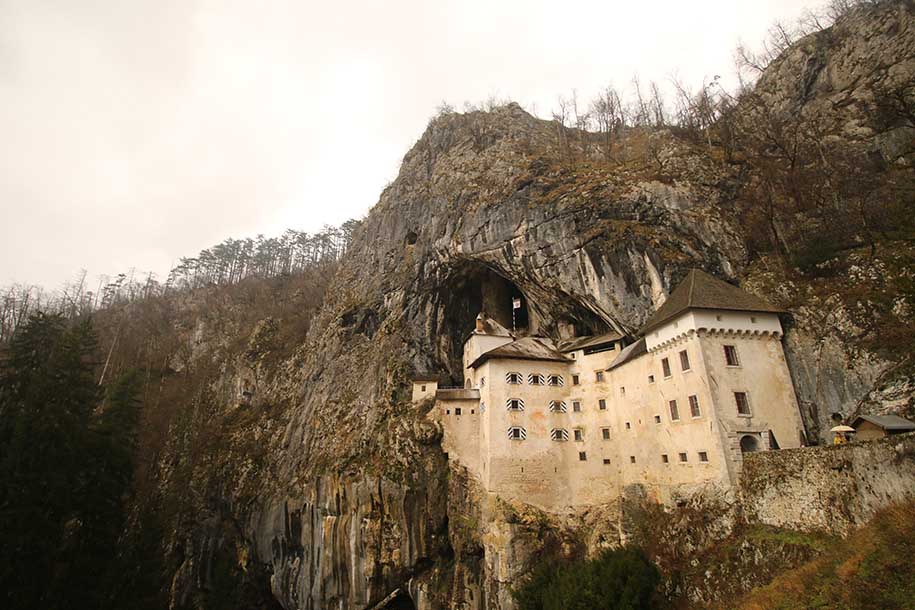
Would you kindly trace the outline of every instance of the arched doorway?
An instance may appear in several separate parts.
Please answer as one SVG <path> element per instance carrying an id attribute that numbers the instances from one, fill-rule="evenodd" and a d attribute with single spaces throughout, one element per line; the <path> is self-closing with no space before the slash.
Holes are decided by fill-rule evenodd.
<path id="1" fill-rule="evenodd" d="M 746 435 L 741 438 L 740 443 L 741 452 L 745 453 L 758 452 L 760 447 L 759 440 L 754 436 L 750 435 Z"/>

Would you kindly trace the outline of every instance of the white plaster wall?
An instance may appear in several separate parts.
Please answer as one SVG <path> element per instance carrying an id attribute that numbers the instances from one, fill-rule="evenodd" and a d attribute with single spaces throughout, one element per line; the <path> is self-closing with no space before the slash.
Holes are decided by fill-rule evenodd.
<path id="1" fill-rule="evenodd" d="M 412 391 L 412 402 L 417 403 L 434 396 L 438 387 L 437 381 L 414 381 Z"/>
<path id="2" fill-rule="evenodd" d="M 726 483 L 728 479 L 727 457 L 722 447 L 710 391 L 701 362 L 701 349 L 694 337 L 655 353 L 648 353 L 608 373 L 614 388 L 626 387 L 625 395 L 616 395 L 614 400 L 612 433 L 615 437 L 622 485 L 641 484 L 659 501 L 667 501 L 675 490 L 687 491 L 704 485 Z M 688 398 L 691 394 L 698 397 L 700 408 L 700 417 L 691 417 Z M 685 349 L 690 357 L 690 370 L 683 372 L 678 353 Z M 680 420 L 672 420 L 669 408 L 669 400 L 677 400 Z M 663 378 L 661 361 L 666 356 L 671 362 L 671 377 Z M 699 452 L 707 452 L 709 463 L 699 462 Z M 687 453 L 687 462 L 681 463 L 678 456 L 682 452 Z M 662 454 L 668 455 L 668 463 L 663 463 Z M 654 375 L 654 383 L 649 383 L 649 375 Z"/>
<path id="3" fill-rule="evenodd" d="M 789 448 L 801 446 L 803 428 L 793 386 L 780 339 L 770 335 L 755 336 L 730 333 L 700 333 L 700 339 L 707 368 L 707 374 L 719 417 L 727 431 L 733 433 L 771 429 L 780 447 Z M 734 394 L 737 390 L 747 392 L 750 404 L 751 416 L 747 417 L 738 415 Z M 736 367 L 727 367 L 723 345 L 734 345 L 737 349 L 740 365 Z M 739 462 L 739 453 L 735 453 L 735 457 Z"/>
<path id="4" fill-rule="evenodd" d="M 479 408 L 479 401 L 474 399 L 448 400 L 438 399 L 429 416 L 442 424 L 443 432 L 442 449 L 448 453 L 450 459 L 455 459 L 475 474 L 479 474 L 481 469 L 480 456 L 480 444 L 481 416 Z M 461 415 L 457 415 L 457 409 L 461 410 Z"/>
<path id="5" fill-rule="evenodd" d="M 684 313 L 646 335 L 646 347 L 651 351 L 683 334 L 702 329 L 711 331 L 716 330 L 749 333 L 773 333 L 782 334 L 782 329 L 778 316 L 771 313 L 759 313 L 716 310 L 692 310 Z"/>

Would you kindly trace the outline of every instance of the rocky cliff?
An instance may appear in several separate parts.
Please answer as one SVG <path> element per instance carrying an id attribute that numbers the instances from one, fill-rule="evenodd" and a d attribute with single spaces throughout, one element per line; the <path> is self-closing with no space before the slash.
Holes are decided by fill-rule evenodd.
<path id="1" fill-rule="evenodd" d="M 461 384 L 460 345 L 476 314 L 510 289 L 524 295 L 530 327 L 558 338 L 574 332 L 635 331 L 690 267 L 700 267 L 792 309 L 785 344 L 812 439 L 822 435 L 834 412 L 912 410 L 911 346 L 907 333 L 888 343 L 886 330 L 913 324 L 911 294 L 902 292 L 911 275 L 912 235 L 892 236 L 836 254 L 842 269 L 830 275 L 828 259 L 814 275 L 799 273 L 785 251 L 762 252 L 751 244 L 745 220 L 747 186 L 757 183 L 756 168 L 716 142 L 695 141 L 671 129 L 634 128 L 620 135 L 621 158 L 609 163 L 590 152 L 588 134 L 578 134 L 564 147 L 561 129 L 511 104 L 490 112 L 449 113 L 435 118 L 404 160 L 399 174 L 363 222 L 305 338 L 275 345 L 289 318 L 217 328 L 206 323 L 184 337 L 198 350 L 188 358 L 217 362 L 156 464 L 162 496 L 185 496 L 180 514 L 166 520 L 165 554 L 172 607 L 206 606 L 228 579 L 260 591 L 257 604 L 292 609 L 398 607 L 510 608 L 509 586 L 544 549 L 571 555 L 618 544 L 634 532 L 621 505 L 599 507 L 583 515 L 554 515 L 484 497 L 466 474 L 448 465 L 436 428 L 423 420 L 423 407 L 409 404 L 408 383 L 413 372 L 438 372 Z M 804 39 L 777 60 L 759 82 L 756 101 L 738 109 L 737 124 L 750 122 L 762 108 L 770 116 L 812 115 L 835 144 L 859 147 L 878 159 L 877 181 L 892 167 L 894 181 L 911 181 L 912 153 L 905 118 L 894 115 L 877 125 L 871 115 L 883 92 L 912 82 L 915 21 L 909 3 L 887 3 L 854 12 L 833 29 Z M 212 431 L 203 449 L 199 428 Z M 191 466 L 185 452 L 202 452 Z M 196 427 L 193 444 L 181 434 Z"/>

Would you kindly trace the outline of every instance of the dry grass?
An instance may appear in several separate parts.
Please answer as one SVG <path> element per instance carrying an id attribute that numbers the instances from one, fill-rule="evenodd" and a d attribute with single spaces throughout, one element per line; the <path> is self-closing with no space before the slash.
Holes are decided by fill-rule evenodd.
<path id="1" fill-rule="evenodd" d="M 911 560 L 915 552 L 915 501 L 890 507 L 881 512 L 867 525 L 854 532 L 846 539 L 837 541 L 820 556 L 797 569 L 781 575 L 766 586 L 754 590 L 736 602 L 733 607 L 742 610 L 781 610 L 819 609 L 842 610 L 915 610 L 915 563 Z"/>

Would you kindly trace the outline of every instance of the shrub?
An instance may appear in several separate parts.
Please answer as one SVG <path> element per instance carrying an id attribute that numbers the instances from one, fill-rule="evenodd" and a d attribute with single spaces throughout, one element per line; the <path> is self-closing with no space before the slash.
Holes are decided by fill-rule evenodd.
<path id="1" fill-rule="evenodd" d="M 595 559 L 570 562 L 542 561 L 530 573 L 525 583 L 512 592 L 519 610 L 643 610 L 657 607 L 654 599 L 657 586 L 660 580 L 660 574 L 641 549 L 625 548 L 605 551 Z"/>

